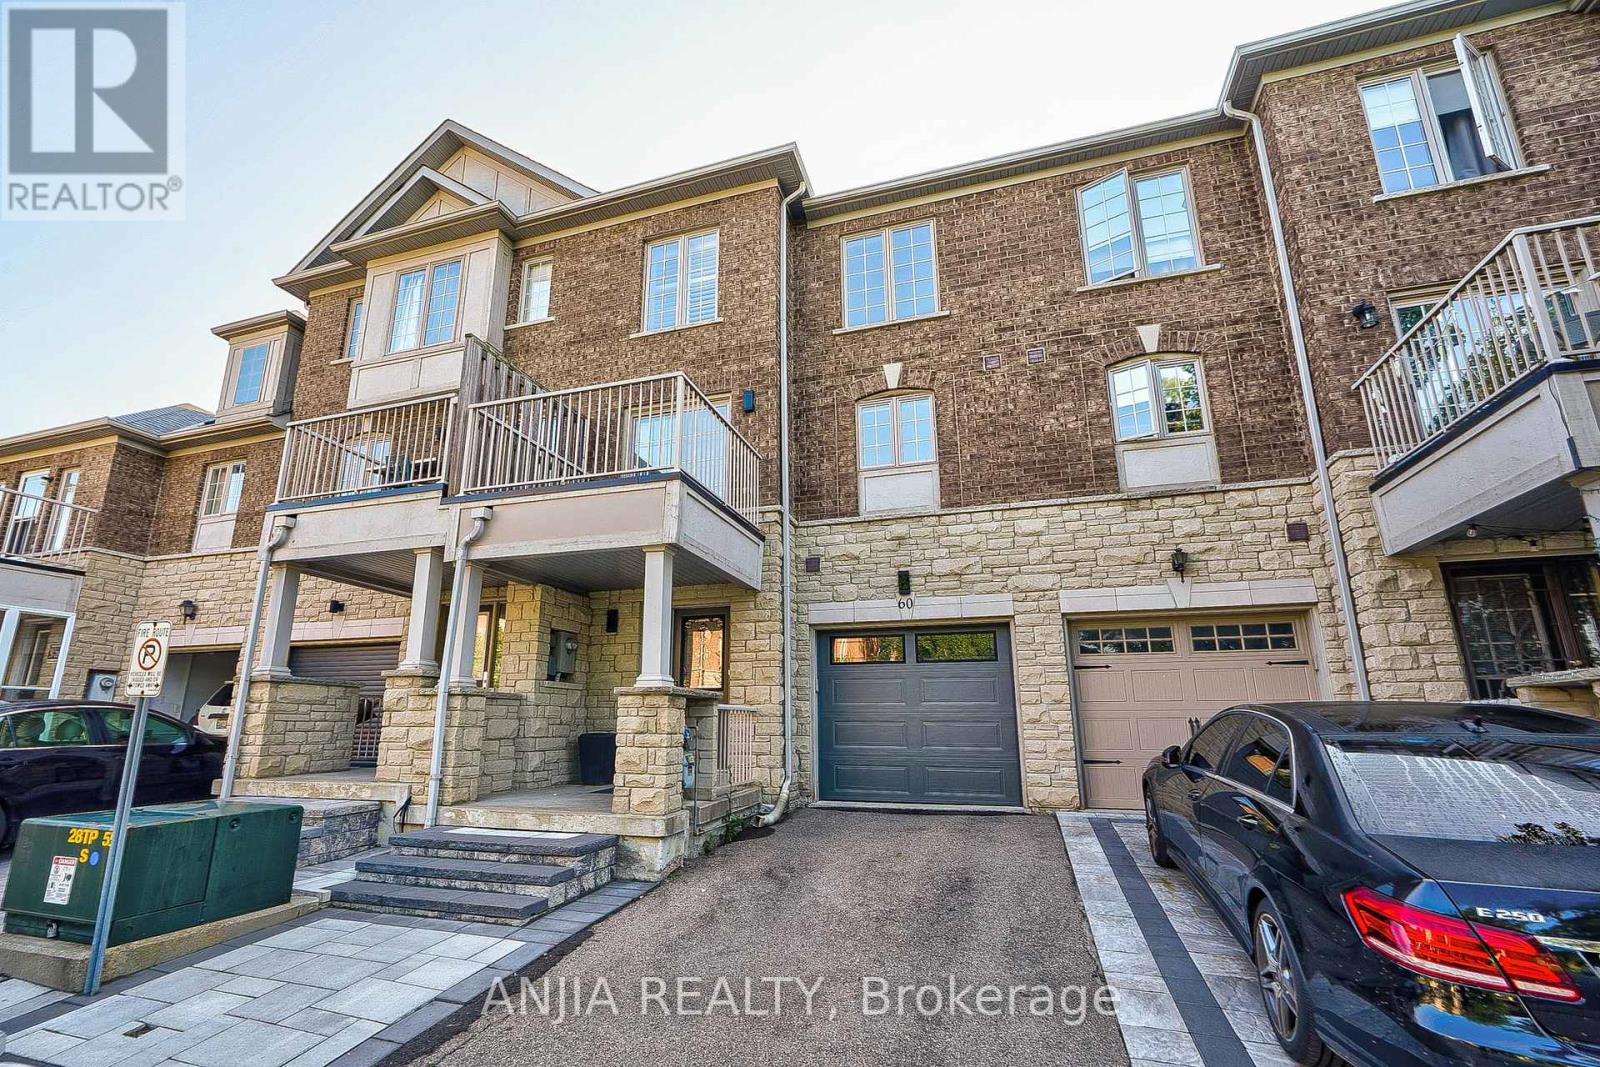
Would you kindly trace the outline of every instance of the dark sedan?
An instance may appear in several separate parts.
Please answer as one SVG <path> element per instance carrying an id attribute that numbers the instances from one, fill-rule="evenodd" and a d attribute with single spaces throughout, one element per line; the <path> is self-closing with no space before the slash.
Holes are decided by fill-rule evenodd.
<path id="1" fill-rule="evenodd" d="M 1265 1007 L 1283 1047 L 1299 1063 L 1323 1065 L 1336 1054 L 1358 1064 L 1409 1067 L 1440 1064 L 1600 1065 L 1600 722 L 1510 704 L 1326 703 L 1238 707 L 1217 715 L 1182 747 L 1172 746 L 1150 765 L 1143 779 L 1150 847 L 1157 862 L 1186 869 L 1254 959 Z"/>
<path id="2" fill-rule="evenodd" d="M 0 705 L 0 847 L 9 843 L 22 819 L 104 809 L 115 806 L 133 712 L 129 705 L 75 701 L 35 701 Z M 135 799 L 137 804 L 155 804 L 208 798 L 212 782 L 220 776 L 226 744 L 167 716 L 151 712 L 147 722 Z"/>

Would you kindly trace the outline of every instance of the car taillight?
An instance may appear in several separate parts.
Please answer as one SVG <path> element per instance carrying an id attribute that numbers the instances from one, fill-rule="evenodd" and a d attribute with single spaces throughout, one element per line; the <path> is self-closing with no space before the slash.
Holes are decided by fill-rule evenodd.
<path id="1" fill-rule="evenodd" d="M 1583 998 L 1558 959 L 1534 940 L 1522 934 L 1419 908 L 1360 886 L 1344 893 L 1346 908 L 1364 944 L 1407 969 L 1446 981 L 1572 1003 Z"/>

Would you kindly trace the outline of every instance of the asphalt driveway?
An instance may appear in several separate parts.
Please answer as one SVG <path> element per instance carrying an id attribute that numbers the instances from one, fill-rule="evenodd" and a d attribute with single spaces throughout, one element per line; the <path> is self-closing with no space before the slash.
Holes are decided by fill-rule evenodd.
<path id="1" fill-rule="evenodd" d="M 1115 1018 L 1093 1006 L 1103 982 L 1055 818 L 1044 816 L 904 815 L 808 809 L 797 813 L 767 837 L 727 845 L 595 928 L 590 937 L 509 1001 L 490 995 L 485 1014 L 444 1046 L 414 1062 L 464 1067 L 589 1063 L 659 1067 L 660 1063 L 1064 1065 L 1115 1067 L 1128 1063 Z"/>

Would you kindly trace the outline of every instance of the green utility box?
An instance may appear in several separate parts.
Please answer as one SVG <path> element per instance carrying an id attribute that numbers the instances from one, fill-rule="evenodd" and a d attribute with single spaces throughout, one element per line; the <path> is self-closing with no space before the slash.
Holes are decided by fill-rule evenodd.
<path id="1" fill-rule="evenodd" d="M 109 945 L 117 945 L 287 903 L 290 899 L 303 811 L 298 805 L 204 801 L 131 809 Z M 19 829 L 3 903 L 6 932 L 90 944 L 107 863 L 114 812 L 98 812 L 26 820 Z"/>

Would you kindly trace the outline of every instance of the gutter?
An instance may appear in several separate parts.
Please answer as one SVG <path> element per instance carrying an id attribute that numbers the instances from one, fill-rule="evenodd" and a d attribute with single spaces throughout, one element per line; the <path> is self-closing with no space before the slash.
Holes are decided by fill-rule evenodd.
<path id="1" fill-rule="evenodd" d="M 238 764 L 238 755 L 257 645 L 257 637 L 261 624 L 273 553 L 285 544 L 296 523 L 296 516 L 288 515 L 280 519 L 271 537 L 261 548 L 258 572 L 251 612 L 240 659 L 239 678 L 235 693 L 235 702 L 229 725 L 229 734 L 219 797 L 223 802 L 232 799 Z"/>
<path id="2" fill-rule="evenodd" d="M 1319 411 L 1313 389 L 1313 379 L 1301 322 L 1301 315 L 1261 121 L 1257 114 L 1234 107 L 1225 97 L 1220 105 L 1224 114 L 1248 122 L 1260 168 L 1263 189 L 1283 289 L 1303 404 L 1313 451 L 1320 494 L 1329 533 L 1329 537 L 1357 699 L 1369 702 L 1371 695 L 1353 591 L 1341 528 L 1336 509 Z"/>
<path id="3" fill-rule="evenodd" d="M 436 687 L 436 702 L 428 787 L 428 797 L 423 827 L 430 828 L 437 824 L 443 771 L 443 753 L 450 687 L 454 679 L 456 644 L 461 626 L 465 625 L 461 608 L 470 547 L 483 536 L 493 512 L 492 508 L 484 507 L 475 510 L 472 516 L 473 526 L 460 541 L 453 574 L 450 606 L 444 641 L 444 654 Z"/>
<path id="4" fill-rule="evenodd" d="M 794 726 L 792 554 L 790 463 L 790 429 L 788 287 L 789 206 L 807 190 L 803 181 L 781 202 L 779 214 L 779 310 L 780 506 L 782 649 L 781 657 L 784 776 L 776 803 L 760 816 L 757 826 L 772 827 L 784 817 L 791 798 L 796 774 Z"/>

